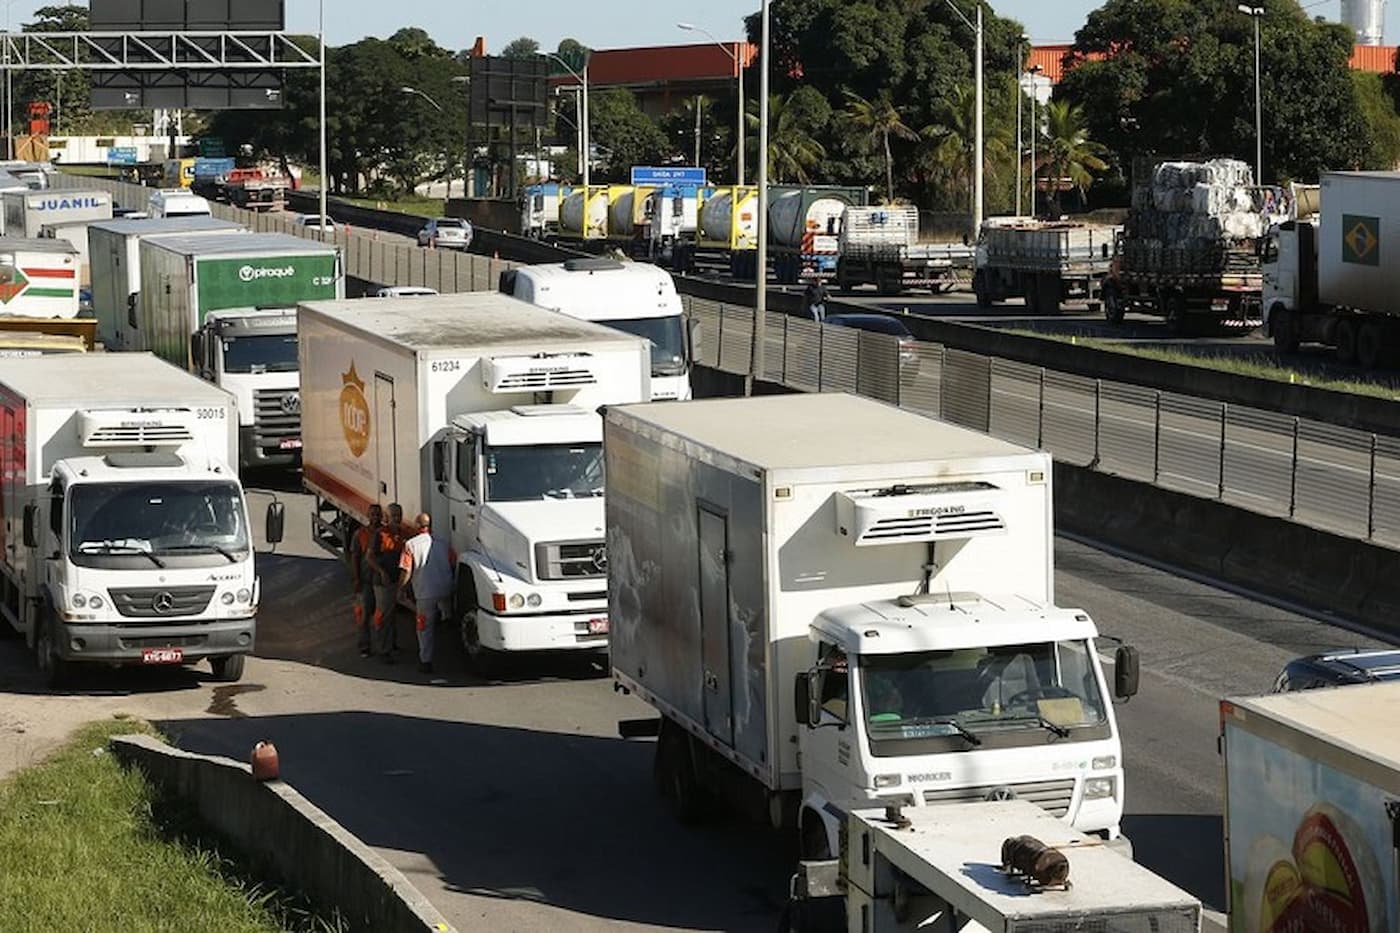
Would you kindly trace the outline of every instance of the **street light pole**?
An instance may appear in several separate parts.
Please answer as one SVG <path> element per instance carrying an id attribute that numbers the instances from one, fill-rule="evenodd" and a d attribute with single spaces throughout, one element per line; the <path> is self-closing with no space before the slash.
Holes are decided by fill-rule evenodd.
<path id="1" fill-rule="evenodd" d="M 1030 78 L 1030 113 L 1031 117 L 1030 138 L 1030 214 L 1035 217 L 1037 209 L 1038 179 L 1038 169 L 1036 143 L 1040 127 L 1040 120 L 1038 112 L 1038 76 L 1043 69 L 1040 65 L 1033 65 L 1027 72 Z"/>
<path id="2" fill-rule="evenodd" d="M 742 48 L 737 42 L 733 52 L 708 31 L 688 22 L 676 23 L 678 30 L 699 32 L 706 36 L 732 59 L 735 65 L 737 77 L 738 111 L 736 139 L 737 143 L 737 171 L 736 184 L 743 185 L 745 177 L 745 140 L 746 104 L 744 92 L 744 75 L 745 65 Z"/>
<path id="3" fill-rule="evenodd" d="M 1016 133 L 1015 206 L 1014 215 L 1020 218 L 1022 210 L 1022 197 L 1023 151 L 1022 147 L 1023 75 L 1023 68 L 1024 64 L 1022 46 L 1018 43 L 1016 81 L 1017 85 L 1014 95 L 1016 106 Z"/>
<path id="4" fill-rule="evenodd" d="M 591 156 L 589 149 L 591 144 L 589 131 L 588 67 L 588 63 L 585 59 L 581 75 L 557 54 L 547 52 L 542 54 L 563 66 L 580 84 L 582 101 L 579 125 L 579 134 L 581 139 L 582 181 L 585 203 L 587 203 L 590 180 Z"/>
<path id="5" fill-rule="evenodd" d="M 319 169 L 320 175 L 319 198 L 320 225 L 317 229 L 323 233 L 327 229 L 328 207 L 328 188 L 327 87 L 324 0 L 319 1 L 319 11 L 318 31 L 320 55 L 319 66 L 320 85 L 319 114 Z"/>
<path id="6" fill-rule="evenodd" d="M 761 53 L 759 135 L 757 181 L 757 224 L 756 295 L 750 370 L 745 379 L 745 396 L 752 395 L 754 379 L 765 373 L 765 333 L 767 302 L 768 221 L 767 217 L 769 166 L 769 135 L 770 29 L 771 21 L 769 0 L 761 0 Z M 736 189 L 735 198 L 740 197 Z"/>
<path id="7" fill-rule="evenodd" d="M 1256 134 L 1256 170 L 1255 183 L 1263 185 L 1262 152 L 1262 110 L 1261 87 L 1262 58 L 1261 43 L 1261 21 L 1265 11 L 1263 7 L 1245 4 L 1239 4 L 1236 9 L 1240 12 L 1253 18 L 1255 47 L 1255 112 Z"/>
<path id="8" fill-rule="evenodd" d="M 975 40 L 974 58 L 975 94 L 974 187 L 972 211 L 972 235 L 974 239 L 978 236 L 982 225 L 985 201 L 984 112 L 984 37 L 982 0 L 975 0 L 975 20 L 968 17 L 950 0 L 944 0 L 948 5 L 974 34 Z"/>

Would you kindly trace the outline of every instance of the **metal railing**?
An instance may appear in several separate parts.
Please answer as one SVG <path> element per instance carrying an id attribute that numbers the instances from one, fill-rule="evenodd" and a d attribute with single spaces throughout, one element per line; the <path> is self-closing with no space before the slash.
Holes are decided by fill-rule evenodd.
<path id="1" fill-rule="evenodd" d="M 1057 371 L 945 347 L 770 313 L 766 317 L 763 380 L 800 390 L 854 392 L 1051 452 L 1056 459 L 1390 546 L 1400 546 L 1400 437 L 1358 431 L 1277 413 Z M 748 373 L 752 361 L 753 309 L 686 296 L 687 311 L 699 325 L 696 355 L 700 364 L 734 374 Z"/>
<path id="2" fill-rule="evenodd" d="M 213 202 L 210 209 L 215 217 L 239 223 L 254 231 L 283 233 L 339 246 L 342 251 L 345 275 L 380 285 L 410 285 L 427 287 L 443 293 L 494 290 L 502 271 L 515 268 L 517 264 L 463 251 L 421 248 L 416 243 L 371 229 L 363 230 L 338 223 L 333 231 L 323 236 L 317 227 L 294 223 L 295 215 L 282 212 L 257 212 Z M 60 174 L 53 177 L 54 187 L 69 190 L 99 190 L 109 192 L 121 206 L 143 211 L 150 195 L 155 189 L 108 179 Z"/>

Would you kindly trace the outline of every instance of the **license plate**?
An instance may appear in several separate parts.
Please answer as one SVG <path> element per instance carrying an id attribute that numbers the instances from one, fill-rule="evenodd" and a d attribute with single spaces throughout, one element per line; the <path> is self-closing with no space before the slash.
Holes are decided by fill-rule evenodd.
<path id="1" fill-rule="evenodd" d="M 281 440 L 279 445 L 280 449 L 284 450 L 301 449 L 303 445 L 301 438 L 287 438 Z"/>
<path id="2" fill-rule="evenodd" d="M 148 648 L 142 650 L 142 664 L 178 664 L 183 662 L 183 648 L 169 647 L 167 648 Z"/>
<path id="3" fill-rule="evenodd" d="M 599 619 L 592 619 L 588 621 L 588 630 L 589 634 L 600 635 L 609 633 L 609 620 L 605 618 Z"/>

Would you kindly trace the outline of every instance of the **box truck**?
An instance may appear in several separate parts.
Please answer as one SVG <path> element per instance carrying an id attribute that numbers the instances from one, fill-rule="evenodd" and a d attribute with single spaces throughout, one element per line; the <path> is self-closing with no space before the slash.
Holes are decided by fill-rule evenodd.
<path id="1" fill-rule="evenodd" d="M 95 347 L 97 328 L 94 320 L 80 316 L 79 279 L 79 259 L 77 251 L 69 242 L 61 240 L 0 237 L 0 331 L 81 339 L 89 351 Z"/>
<path id="2" fill-rule="evenodd" d="M 76 354 L 6 361 L 0 369 L 0 563 L 0 617 L 25 637 L 51 684 L 62 683 L 78 664 L 167 665 L 209 660 L 217 680 L 237 680 L 254 645 L 259 593 L 245 496 L 234 470 L 237 416 L 233 396 L 148 354 Z M 269 541 L 280 539 L 281 511 L 269 510 Z"/>
<path id="3" fill-rule="evenodd" d="M 651 400 L 685 400 L 691 398 L 690 373 L 692 362 L 692 345 L 681 302 L 670 273 L 655 266 L 604 258 L 575 258 L 562 263 L 524 266 L 501 273 L 499 290 L 529 303 L 581 319 L 596 322 L 651 341 Z"/>
<path id="4" fill-rule="evenodd" d="M 92 269 L 94 314 L 98 322 L 98 337 L 108 349 L 124 350 L 129 348 L 139 325 L 139 295 L 141 290 L 139 245 L 142 238 L 175 235 L 202 235 L 210 233 L 235 233 L 247 229 L 238 223 L 209 217 L 194 216 L 156 219 L 121 219 L 94 223 L 88 226 L 89 260 Z"/>
<path id="5" fill-rule="evenodd" d="M 1279 352 L 1293 353 L 1304 343 L 1334 348 L 1339 361 L 1370 367 L 1393 364 L 1400 349 L 1400 256 L 1395 245 L 1400 241 L 1400 172 L 1325 172 L 1321 182 L 1321 215 L 1286 223 L 1277 228 L 1263 265 L 1265 325 Z"/>
<path id="6" fill-rule="evenodd" d="M 1111 701 L 1136 691 L 1136 654 L 1123 648 L 1111 687 L 1101 670 L 1094 623 L 1084 611 L 1054 606 L 1050 455 L 851 395 L 806 395 L 609 407 L 605 425 L 611 662 L 616 683 L 661 712 L 654 768 L 659 785 L 684 821 L 701 813 L 714 797 L 765 805 L 775 826 L 797 825 L 804 858 L 833 858 L 846 814 L 853 808 L 892 805 L 919 807 L 1013 795 L 1030 800 L 1083 831 L 1117 841 L 1124 797 L 1122 750 Z"/>
<path id="7" fill-rule="evenodd" d="M 1400 714 L 1400 683 L 1381 683 L 1223 700 L 1219 706 L 1225 781 L 1225 831 L 1230 929 L 1236 933 L 1337 930 L 1371 933 L 1395 930 L 1400 922 L 1400 904 L 1397 900 L 1397 865 L 1400 860 L 1400 739 L 1394 726 Z"/>
<path id="8" fill-rule="evenodd" d="M 294 465 L 300 457 L 300 414 L 295 307 L 300 301 L 344 297 L 344 279 L 339 248 L 283 234 L 232 233 L 147 238 L 140 243 L 141 283 L 139 319 L 127 345 L 130 349 L 151 350 L 232 392 L 239 401 L 241 467 Z"/>
<path id="9" fill-rule="evenodd" d="M 865 284 L 875 285 L 881 295 L 898 295 L 910 288 L 927 288 L 936 293 L 951 290 L 959 281 L 966 282 L 972 266 L 973 249 L 960 243 L 925 242 L 920 238 L 918 208 L 905 206 L 852 206 L 845 209 L 841 220 L 835 278 L 837 287 L 842 290 Z"/>
<path id="10" fill-rule="evenodd" d="M 4 235 L 18 237 L 39 238 L 45 225 L 64 226 L 112 219 L 112 196 L 104 191 L 86 191 L 52 190 L 38 191 L 22 190 L 8 191 L 0 192 L 4 208 Z"/>
<path id="11" fill-rule="evenodd" d="M 338 552 L 372 504 L 401 503 L 407 516 L 425 510 L 458 554 L 455 612 L 469 657 L 481 669 L 489 669 L 499 651 L 600 650 L 607 646 L 606 552 L 603 545 L 602 406 L 648 399 L 650 352 L 645 340 L 530 305 L 497 292 L 377 300 L 303 303 L 298 323 L 302 372 L 304 484 L 318 498 L 313 529 L 317 542 Z"/>

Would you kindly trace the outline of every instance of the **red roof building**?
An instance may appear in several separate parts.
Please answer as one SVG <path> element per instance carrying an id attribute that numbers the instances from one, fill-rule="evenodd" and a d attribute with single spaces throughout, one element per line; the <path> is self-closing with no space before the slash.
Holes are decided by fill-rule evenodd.
<path id="1" fill-rule="evenodd" d="M 1355 45 L 1350 62 L 1351 69 L 1381 74 L 1395 73 L 1397 46 L 1375 46 Z M 1040 67 L 1040 73 L 1046 76 L 1053 83 L 1058 83 L 1066 73 L 1065 57 L 1073 47 L 1068 43 L 1040 45 L 1033 47 L 1027 61 L 1027 68 Z M 1102 59 L 1102 54 L 1095 54 L 1088 57 L 1094 60 Z"/>
<path id="2" fill-rule="evenodd" d="M 643 110 L 654 117 L 667 113 L 687 98 L 699 95 L 732 97 L 737 91 L 738 65 L 751 66 L 757 56 L 757 47 L 743 40 L 720 44 L 710 43 L 595 51 L 589 56 L 589 89 L 624 88 L 635 93 Z M 565 74 L 551 78 L 551 86 L 565 87 L 577 84 L 572 76 Z M 746 97 L 757 98 L 757 82 L 755 77 L 754 88 L 746 88 Z"/>

